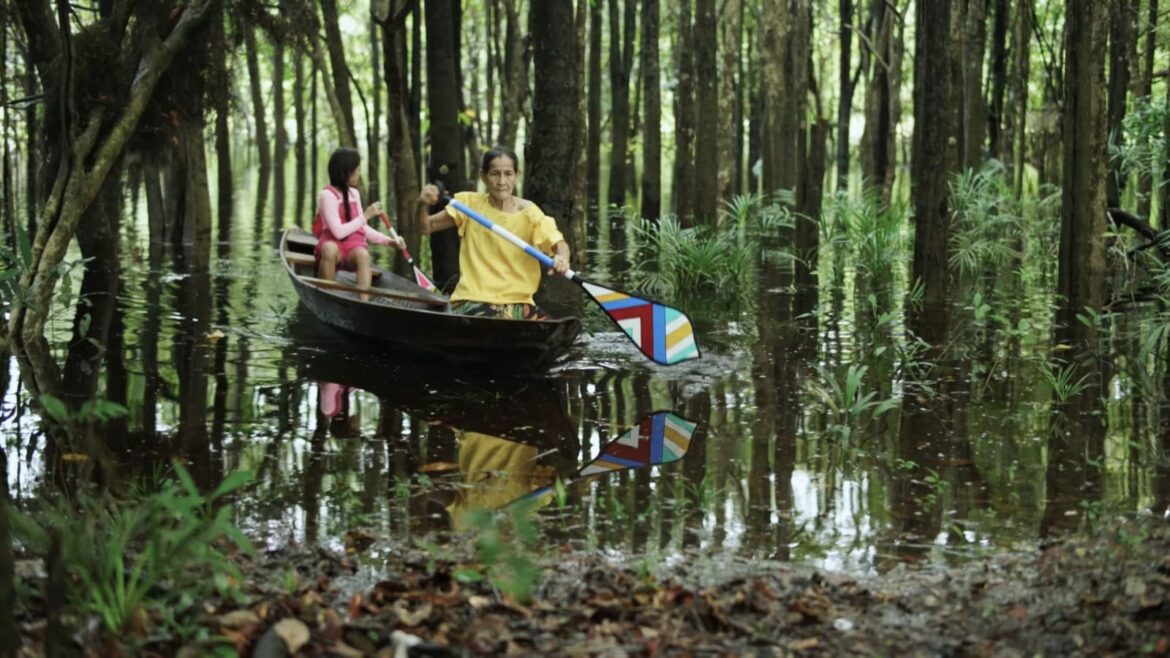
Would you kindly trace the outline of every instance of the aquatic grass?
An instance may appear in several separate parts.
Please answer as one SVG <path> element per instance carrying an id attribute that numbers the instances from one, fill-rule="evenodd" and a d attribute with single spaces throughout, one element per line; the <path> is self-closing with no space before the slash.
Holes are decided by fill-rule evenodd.
<path id="1" fill-rule="evenodd" d="M 1041 373 L 1053 394 L 1058 404 L 1066 403 L 1086 390 L 1091 383 L 1090 375 L 1086 374 L 1076 378 L 1077 369 L 1075 364 L 1063 365 L 1059 362 L 1045 362 L 1041 369 Z"/>
<path id="2" fill-rule="evenodd" d="M 820 224 L 822 237 L 825 242 L 840 247 L 847 247 L 855 253 L 858 271 L 871 278 L 882 277 L 891 272 L 894 264 L 905 258 L 907 245 L 907 210 L 904 204 L 883 204 L 879 190 L 869 190 L 856 199 L 843 195 L 828 197 Z"/>

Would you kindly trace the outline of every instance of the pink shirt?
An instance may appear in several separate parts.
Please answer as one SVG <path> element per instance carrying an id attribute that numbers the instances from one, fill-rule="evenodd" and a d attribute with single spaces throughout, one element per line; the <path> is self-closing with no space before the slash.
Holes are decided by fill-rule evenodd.
<path id="1" fill-rule="evenodd" d="M 341 211 L 340 193 L 330 187 L 325 187 L 320 194 L 318 204 L 318 211 L 325 223 L 326 232 L 335 240 L 342 241 L 351 235 L 359 232 L 371 243 L 381 245 L 389 244 L 392 240 L 387 236 L 368 226 L 362 215 L 362 205 L 359 191 L 355 188 L 349 188 L 349 196 L 352 218 L 349 222 L 344 222 Z"/>

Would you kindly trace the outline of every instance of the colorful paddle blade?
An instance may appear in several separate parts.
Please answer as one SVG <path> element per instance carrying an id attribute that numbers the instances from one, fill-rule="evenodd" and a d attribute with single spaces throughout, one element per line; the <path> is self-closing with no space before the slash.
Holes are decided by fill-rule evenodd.
<path id="1" fill-rule="evenodd" d="M 695 338 L 695 331 L 690 319 L 684 312 L 661 303 L 644 299 L 590 282 L 581 280 L 580 284 L 643 353 L 652 360 L 663 365 L 672 365 L 686 360 L 700 358 L 700 353 Z"/>
<path id="2" fill-rule="evenodd" d="M 668 412 L 655 412 L 622 435 L 604 446 L 600 454 L 579 471 L 581 477 L 627 469 L 633 469 L 674 462 L 682 458 L 688 450 L 697 425 Z"/>
<path id="3" fill-rule="evenodd" d="M 603 447 L 599 455 L 582 467 L 568 482 L 572 482 L 589 476 L 670 463 L 682 459 L 688 450 L 697 428 L 696 423 L 688 421 L 670 412 L 660 411 L 652 414 Z M 553 492 L 553 486 L 542 486 L 512 501 L 505 508 L 521 505 L 528 501 L 534 501 Z"/>

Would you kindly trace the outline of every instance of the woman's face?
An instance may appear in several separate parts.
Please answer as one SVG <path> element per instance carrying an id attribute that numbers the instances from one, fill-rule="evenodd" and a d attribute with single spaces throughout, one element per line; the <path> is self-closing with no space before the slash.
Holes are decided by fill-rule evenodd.
<path id="1" fill-rule="evenodd" d="M 512 196 L 515 188 L 518 172 L 514 163 L 510 157 L 501 155 L 490 161 L 487 171 L 481 172 L 481 176 L 490 195 L 498 201 L 506 200 Z"/>
<path id="2" fill-rule="evenodd" d="M 347 179 L 347 185 L 350 187 L 358 187 L 361 181 L 361 170 L 359 165 L 350 173 Z"/>

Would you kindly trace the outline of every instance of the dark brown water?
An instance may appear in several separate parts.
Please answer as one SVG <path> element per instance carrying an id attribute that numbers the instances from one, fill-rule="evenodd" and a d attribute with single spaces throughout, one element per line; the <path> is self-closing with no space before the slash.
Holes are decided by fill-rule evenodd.
<path id="1" fill-rule="evenodd" d="M 1080 528 L 1105 514 L 1164 511 L 1170 491 L 1158 426 L 1157 385 L 1116 369 L 1097 415 L 1099 431 L 1068 422 L 1054 408 L 1049 362 L 1050 300 L 1036 290 L 994 310 L 1012 318 L 1010 332 L 969 318 L 945 360 L 931 364 L 904 335 L 898 298 L 869 292 L 870 281 L 826 247 L 818 287 L 795 287 L 789 259 L 768 257 L 750 304 L 733 310 L 701 300 L 687 306 L 700 319 L 703 360 L 667 369 L 649 365 L 603 317 L 590 309 L 579 344 L 545 378 L 499 379 L 412 360 L 338 334 L 301 310 L 274 249 L 273 230 L 264 221 L 238 224 L 219 246 L 211 274 L 176 274 L 165 257 L 151 259 L 143 231 L 126 231 L 126 266 L 114 324 L 124 347 L 106 353 L 98 376 L 100 396 L 124 402 L 130 415 L 104 430 L 105 451 L 81 458 L 51 450 L 20 387 L 15 362 L 3 397 L 9 485 L 16 498 L 36 496 L 80 461 L 100 459 L 121 479 L 151 473 L 172 458 L 183 458 L 201 483 L 211 486 L 232 470 L 252 469 L 258 480 L 241 500 L 237 521 L 270 545 L 307 542 L 339 545 L 350 528 L 400 539 L 460 526 L 471 507 L 497 507 L 555 477 L 572 480 L 611 442 L 655 411 L 668 411 L 696 425 L 681 460 L 578 479 L 539 512 L 550 541 L 613 553 L 670 559 L 692 550 L 791 560 L 855 572 L 883 571 L 903 561 L 950 561 L 1030 545 L 1054 530 Z M 631 257 L 604 229 L 592 237 L 589 274 L 620 285 Z M 72 313 L 64 308 L 51 325 L 53 341 L 65 355 Z M 1114 360 L 1136 348 L 1119 337 Z M 1128 335 L 1141 336 L 1143 320 L 1134 317 Z M 905 279 L 901 267 L 890 266 L 894 280 Z"/>

